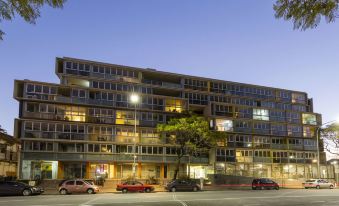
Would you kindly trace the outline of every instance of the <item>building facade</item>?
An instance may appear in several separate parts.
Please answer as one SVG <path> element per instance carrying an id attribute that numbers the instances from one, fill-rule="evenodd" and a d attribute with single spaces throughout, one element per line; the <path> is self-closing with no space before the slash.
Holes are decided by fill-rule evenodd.
<path id="1" fill-rule="evenodd" d="M 167 121 L 186 110 L 192 111 L 207 118 L 212 129 L 227 132 L 227 139 L 219 142 L 217 147 L 194 157 L 185 156 L 182 162 L 181 171 L 195 178 L 206 177 L 210 174 L 218 174 L 238 176 L 290 179 L 317 177 L 317 149 L 315 131 L 321 123 L 321 115 L 313 112 L 312 100 L 303 92 L 204 78 L 158 71 L 154 69 L 144 69 L 65 57 L 56 59 L 55 71 L 60 80 L 60 84 L 22 80 L 15 80 L 14 98 L 20 102 L 19 117 L 15 122 L 15 136 L 22 140 L 20 177 L 24 179 L 41 178 L 45 179 L 80 178 L 95 178 L 103 176 L 109 179 L 123 179 L 132 176 L 135 143 L 136 147 L 136 173 L 138 178 L 146 179 L 152 177 L 166 180 L 173 176 L 176 160 L 175 145 L 170 145 L 156 132 L 156 125 Z M 320 170 L 322 178 L 333 178 L 333 173 L 323 164 Z M 136 105 L 129 100 L 132 93 L 140 95 L 140 100 Z M 320 159 L 322 164 L 327 162 L 324 153 L 320 151 Z M 134 124 L 138 129 L 134 132 Z"/>
<path id="2" fill-rule="evenodd" d="M 20 149 L 20 142 L 16 139 L 9 135 L 4 133 L 0 133 L 0 179 L 3 178 L 10 178 L 17 177 L 18 158 Z"/>

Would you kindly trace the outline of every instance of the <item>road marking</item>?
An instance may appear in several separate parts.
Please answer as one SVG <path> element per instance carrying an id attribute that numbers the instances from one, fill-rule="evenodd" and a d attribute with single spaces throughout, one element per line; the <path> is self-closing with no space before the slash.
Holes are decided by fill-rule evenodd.
<path id="1" fill-rule="evenodd" d="M 97 197 L 89 200 L 84 203 L 80 204 L 82 206 L 90 206 L 91 203 L 95 201 L 96 201 L 102 197 L 98 196 Z"/>
<path id="2" fill-rule="evenodd" d="M 187 206 L 188 205 L 184 202 L 178 199 L 174 191 L 173 196 L 173 200 L 177 201 L 178 202 L 183 206 Z"/>
<path id="3" fill-rule="evenodd" d="M 15 202 L 21 201 L 25 201 L 23 200 L 9 200 L 11 199 L 7 200 L 1 201 L 0 202 L 12 202 L 17 201 Z"/>

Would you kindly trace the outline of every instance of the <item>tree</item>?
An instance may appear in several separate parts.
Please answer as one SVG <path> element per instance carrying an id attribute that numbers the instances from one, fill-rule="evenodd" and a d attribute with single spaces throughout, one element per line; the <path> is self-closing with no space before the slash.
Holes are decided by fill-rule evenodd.
<path id="1" fill-rule="evenodd" d="M 324 147 L 325 150 L 331 154 L 338 155 L 339 155 L 339 124 L 332 124 L 323 129 L 320 130 L 321 134 L 321 137 L 323 141 Z"/>
<path id="2" fill-rule="evenodd" d="M 4 130 L 0 124 L 0 133 L 3 134 L 7 134 L 7 131 L 5 129 Z"/>
<path id="3" fill-rule="evenodd" d="M 177 146 L 176 151 L 177 158 L 176 167 L 173 179 L 177 179 L 182 158 L 185 155 L 190 155 L 194 156 L 198 155 L 199 151 L 213 147 L 218 139 L 223 137 L 224 133 L 219 132 L 210 130 L 208 122 L 205 118 L 195 115 L 187 114 L 182 117 L 176 118 L 171 119 L 167 124 L 158 124 L 157 128 L 160 133 L 164 134 L 168 143 L 172 144 Z"/>
<path id="4" fill-rule="evenodd" d="M 11 20 L 15 17 L 15 13 L 21 16 L 25 21 L 31 24 L 35 24 L 38 17 L 40 17 L 40 8 L 45 4 L 46 4 L 54 8 L 62 8 L 64 3 L 67 0 L 0 0 L 0 22 L 4 20 Z M 0 40 L 3 40 L 3 35 L 5 34 L 1 29 L 0 31 Z"/>
<path id="5" fill-rule="evenodd" d="M 339 0 L 277 0 L 273 7 L 275 11 L 275 17 L 279 19 L 280 18 L 287 20 L 292 20 L 294 24 L 294 29 L 298 29 L 305 30 L 311 28 L 311 29 L 317 27 L 323 17 L 327 23 L 333 22 L 339 17 L 338 10 Z"/>

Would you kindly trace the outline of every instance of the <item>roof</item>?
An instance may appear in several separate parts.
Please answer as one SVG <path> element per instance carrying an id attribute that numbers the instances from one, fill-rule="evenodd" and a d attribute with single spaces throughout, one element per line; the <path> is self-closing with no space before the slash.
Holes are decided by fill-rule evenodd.
<path id="1" fill-rule="evenodd" d="M 20 140 L 16 138 L 15 138 L 12 136 L 4 133 L 0 133 L 0 139 L 4 140 L 9 143 L 12 144 L 16 143 L 20 143 Z"/>

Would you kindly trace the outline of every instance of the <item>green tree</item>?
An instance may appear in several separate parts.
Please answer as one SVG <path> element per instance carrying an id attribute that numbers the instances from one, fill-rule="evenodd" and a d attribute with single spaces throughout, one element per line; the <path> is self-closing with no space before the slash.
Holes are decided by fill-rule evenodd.
<path id="1" fill-rule="evenodd" d="M 22 17 L 25 21 L 31 24 L 35 24 L 38 17 L 40 17 L 40 8 L 44 5 L 46 4 L 54 8 L 62 8 L 64 3 L 67 0 L 0 0 L 0 22 L 6 20 L 10 21 L 11 20 L 15 17 L 15 13 Z M 0 31 L 0 40 L 3 40 L 3 35 L 5 34 L 1 29 Z"/>
<path id="2" fill-rule="evenodd" d="M 277 0 L 273 7 L 275 11 L 275 17 L 279 19 L 280 18 L 287 20 L 292 20 L 294 24 L 294 29 L 298 29 L 305 30 L 311 28 L 311 29 L 317 27 L 323 17 L 327 23 L 333 22 L 339 17 L 338 12 L 338 8 L 339 0 Z"/>
<path id="3" fill-rule="evenodd" d="M 176 162 L 176 167 L 173 179 L 177 179 L 182 158 L 186 155 L 196 156 L 201 150 L 208 149 L 215 146 L 217 140 L 223 138 L 225 133 L 210 130 L 208 122 L 205 118 L 195 115 L 187 114 L 182 117 L 177 118 L 173 118 L 166 124 L 158 124 L 157 128 L 159 132 L 163 134 L 168 143 L 178 146 L 176 148 L 177 161 Z"/>
<path id="4" fill-rule="evenodd" d="M 330 125 L 325 128 L 320 130 L 321 135 L 320 135 L 323 141 L 324 147 L 324 149 L 328 152 L 332 154 L 339 155 L 339 124 L 335 124 L 335 123 Z"/>

